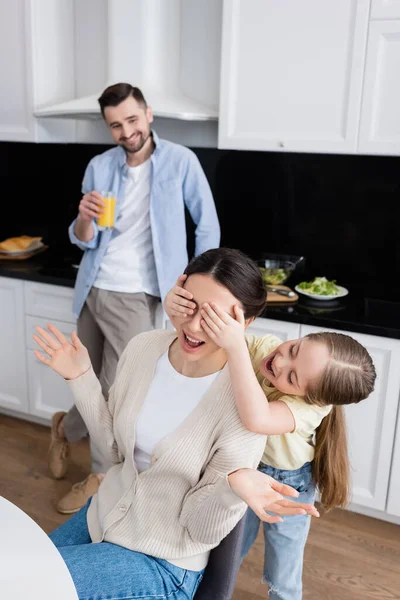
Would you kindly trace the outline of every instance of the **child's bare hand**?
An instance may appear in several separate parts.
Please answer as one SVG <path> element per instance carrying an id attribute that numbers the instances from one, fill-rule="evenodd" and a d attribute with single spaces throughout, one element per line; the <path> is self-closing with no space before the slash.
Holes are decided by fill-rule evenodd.
<path id="1" fill-rule="evenodd" d="M 187 317 L 188 315 L 192 315 L 196 307 L 196 303 L 191 302 L 193 295 L 182 287 L 188 276 L 184 274 L 179 276 L 175 286 L 168 292 L 164 302 L 164 307 L 167 314 L 170 319 L 174 317 Z"/>
<path id="2" fill-rule="evenodd" d="M 235 349 L 244 342 L 245 320 L 243 310 L 237 305 L 234 306 L 234 310 L 235 318 L 233 318 L 227 313 L 221 309 L 213 302 L 203 304 L 201 310 L 201 325 L 209 337 L 222 348 L 228 351 Z"/>

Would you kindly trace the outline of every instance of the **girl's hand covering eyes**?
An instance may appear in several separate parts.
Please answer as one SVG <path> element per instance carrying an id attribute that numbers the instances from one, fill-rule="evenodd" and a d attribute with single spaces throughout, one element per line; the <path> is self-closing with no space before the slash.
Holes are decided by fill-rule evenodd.
<path id="1" fill-rule="evenodd" d="M 244 342 L 245 322 L 243 310 L 237 305 L 233 307 L 235 318 L 231 317 L 228 313 L 219 308 L 217 304 L 212 302 L 203 304 L 201 310 L 201 325 L 203 329 L 212 340 L 222 348 L 228 351 L 235 349 Z"/>
<path id="2" fill-rule="evenodd" d="M 170 319 L 174 317 L 186 317 L 194 314 L 196 307 L 196 303 L 191 302 L 193 295 L 182 287 L 188 276 L 184 274 L 179 276 L 175 285 L 168 293 L 164 302 L 164 307 L 167 314 Z"/>

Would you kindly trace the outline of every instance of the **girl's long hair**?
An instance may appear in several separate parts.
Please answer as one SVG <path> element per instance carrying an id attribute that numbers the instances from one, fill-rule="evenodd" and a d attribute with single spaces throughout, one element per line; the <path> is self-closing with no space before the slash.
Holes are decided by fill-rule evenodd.
<path id="1" fill-rule="evenodd" d="M 375 367 L 367 350 L 358 342 L 348 335 L 329 332 L 322 332 L 307 335 L 306 338 L 312 341 L 325 344 L 329 348 L 330 359 L 326 368 L 319 380 L 310 385 L 305 396 L 305 401 L 311 404 L 326 405 L 332 405 L 331 411 L 322 421 L 315 434 L 315 455 L 313 463 L 313 477 L 319 491 L 322 505 L 326 510 L 336 507 L 344 507 L 348 504 L 350 493 L 350 468 L 347 445 L 346 424 L 343 405 L 358 403 L 369 396 L 373 390 L 376 377 Z"/>

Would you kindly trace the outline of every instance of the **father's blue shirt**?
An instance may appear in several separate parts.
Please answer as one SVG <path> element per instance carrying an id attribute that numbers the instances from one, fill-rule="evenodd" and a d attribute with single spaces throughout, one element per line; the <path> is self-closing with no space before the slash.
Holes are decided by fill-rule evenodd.
<path id="1" fill-rule="evenodd" d="M 220 242 L 220 228 L 213 198 L 207 179 L 195 154 L 186 147 L 161 139 L 152 131 L 155 147 L 151 157 L 150 202 L 150 217 L 153 247 L 159 287 L 162 300 L 188 264 L 185 210 L 186 206 L 196 226 L 195 233 L 195 256 L 209 249 L 218 247 Z M 82 194 L 95 190 L 100 193 L 104 190 L 112 191 L 117 200 L 115 218 L 118 219 L 119 208 L 123 200 L 128 177 L 125 150 L 118 146 L 93 158 L 87 166 L 82 185 Z M 70 240 L 85 252 L 80 265 L 76 281 L 73 308 L 74 315 L 78 317 L 96 277 L 110 239 L 114 233 L 114 229 L 100 231 L 93 220 L 94 236 L 89 242 L 81 242 L 74 234 L 75 219 L 69 228 Z"/>

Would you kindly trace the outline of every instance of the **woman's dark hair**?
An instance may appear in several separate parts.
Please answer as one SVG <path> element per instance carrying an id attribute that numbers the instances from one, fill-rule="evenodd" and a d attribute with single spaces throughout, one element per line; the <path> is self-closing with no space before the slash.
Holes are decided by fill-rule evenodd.
<path id="1" fill-rule="evenodd" d="M 141 90 L 127 83 L 117 83 L 106 88 L 98 99 L 102 115 L 104 118 L 104 109 L 109 106 L 117 106 L 129 97 L 133 97 L 142 108 L 144 109 L 148 106 Z"/>
<path id="2" fill-rule="evenodd" d="M 215 281 L 229 290 L 242 305 L 245 318 L 257 317 L 265 308 L 266 304 L 266 291 L 260 271 L 256 264 L 246 255 L 239 250 L 226 248 L 219 248 L 215 249 L 211 249 L 192 259 L 186 268 L 184 273 L 189 276 L 195 274 L 202 274 L 211 276 Z"/>

